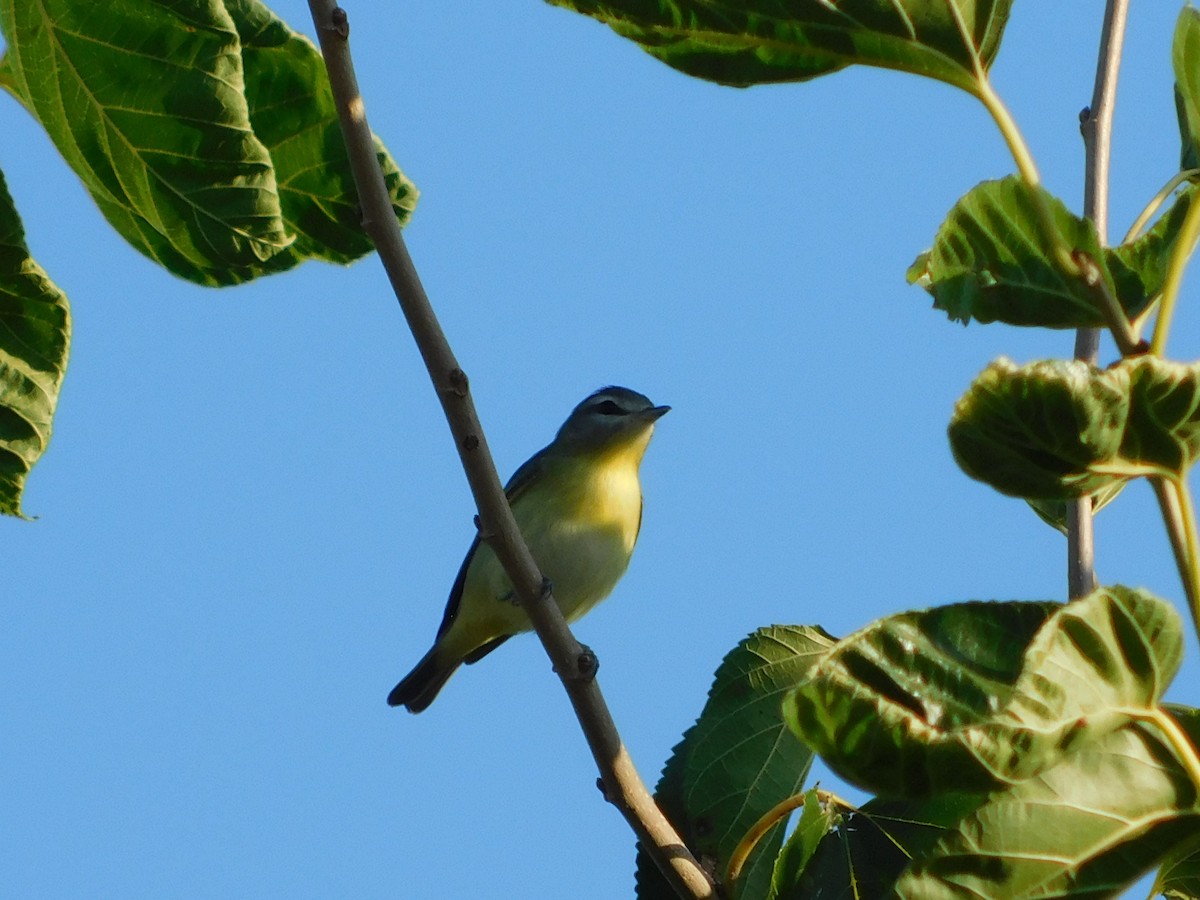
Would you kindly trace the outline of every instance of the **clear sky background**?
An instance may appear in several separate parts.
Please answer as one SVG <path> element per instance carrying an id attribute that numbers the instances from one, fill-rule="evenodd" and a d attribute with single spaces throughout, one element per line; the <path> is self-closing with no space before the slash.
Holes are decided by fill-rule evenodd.
<path id="1" fill-rule="evenodd" d="M 343 269 L 315 264 L 231 290 L 199 289 L 160 270 L 116 237 L 38 127 L 7 95 L 0 100 L 0 158 L 35 255 L 72 300 L 75 339 L 51 448 L 31 477 L 23 507 L 37 521 L 0 520 L 5 598 L 0 607 L 0 866 L 7 897 L 630 898 L 635 842 L 620 816 L 600 799 L 588 750 L 537 639 L 523 637 L 455 677 L 434 707 L 417 718 L 385 706 L 385 694 L 429 646 L 472 529 L 472 502 L 437 402 L 376 259 Z M 903 274 L 959 195 L 1015 168 L 983 107 L 952 87 L 894 73 L 855 68 L 808 84 L 733 90 L 687 79 L 590 20 L 537 2 L 346 3 L 369 120 L 424 195 L 406 237 L 471 386 L 503 478 L 549 439 L 572 406 L 596 386 L 622 383 L 669 405 L 644 462 L 645 524 L 627 578 L 576 633 L 601 656 L 601 683 L 632 755 L 649 783 L 700 709 L 720 658 L 752 629 L 774 623 L 818 624 L 842 636 L 889 612 L 972 598 L 1065 598 L 1065 541 L 1024 507 L 966 478 L 952 462 L 944 431 L 955 400 L 990 359 L 1069 355 L 1072 334 L 951 324 Z M 1083 159 L 1076 114 L 1090 99 L 1102 2 L 1017 3 L 993 76 L 1033 149 L 1048 187 L 1079 210 Z M 1116 239 L 1179 163 L 1169 52 L 1179 2 L 1134 2 L 1116 114 L 1112 227 Z M 1138 483 L 1098 519 L 1100 579 L 1146 587 L 1180 603 L 1182 594 L 1149 488 Z M 1186 286 L 1170 350 L 1181 359 L 1200 357 L 1200 313 L 1194 275 Z M 1198 705 L 1196 640 L 1170 697 Z M 313 31 L 305 2 L 276 0 L 272 7 L 298 30 Z"/>

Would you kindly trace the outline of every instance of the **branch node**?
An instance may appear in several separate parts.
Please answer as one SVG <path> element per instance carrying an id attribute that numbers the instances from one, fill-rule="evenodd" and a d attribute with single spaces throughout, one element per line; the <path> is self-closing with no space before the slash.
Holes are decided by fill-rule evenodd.
<path id="1" fill-rule="evenodd" d="M 589 682 L 595 679 L 599 666 L 599 659 L 593 650 L 585 645 L 580 645 L 581 649 L 575 660 L 575 671 L 572 675 L 574 679 L 583 682 Z"/>
<path id="2" fill-rule="evenodd" d="M 545 602 L 549 601 L 553 592 L 553 586 L 551 580 L 547 577 L 543 576 L 540 588 L 539 597 L 540 601 Z"/>
<path id="3" fill-rule="evenodd" d="M 461 368 L 455 367 L 448 374 L 448 382 L 450 390 L 454 395 L 460 398 L 466 397 L 469 392 L 469 380 L 467 375 Z"/>
<path id="4" fill-rule="evenodd" d="M 1081 109 L 1078 118 L 1079 118 L 1080 130 L 1081 134 L 1085 134 L 1085 130 L 1092 121 L 1092 111 L 1090 106 L 1086 106 Z"/>
<path id="5" fill-rule="evenodd" d="M 334 8 L 331 13 L 330 20 L 331 24 L 327 29 L 343 41 L 348 40 L 349 32 L 349 25 L 348 16 L 345 10 L 339 6 Z"/>
<path id="6" fill-rule="evenodd" d="M 480 445 L 480 440 L 477 434 L 467 434 L 462 440 L 462 446 L 465 452 L 473 452 L 477 450 Z"/>
<path id="7" fill-rule="evenodd" d="M 613 803 L 613 799 L 609 796 L 607 788 L 603 778 L 598 777 L 596 780 L 596 786 L 605 802 Z"/>

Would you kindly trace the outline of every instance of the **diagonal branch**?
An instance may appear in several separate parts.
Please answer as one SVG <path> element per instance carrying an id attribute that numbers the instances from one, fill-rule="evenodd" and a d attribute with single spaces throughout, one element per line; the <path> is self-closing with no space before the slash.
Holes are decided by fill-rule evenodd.
<path id="1" fill-rule="evenodd" d="M 679 895 L 685 898 L 715 898 L 715 886 L 654 802 L 635 769 L 594 678 L 596 659 L 575 640 L 515 524 L 470 396 L 467 377 L 458 364 L 428 300 L 400 232 L 378 163 L 348 46 L 349 25 L 345 12 L 331 0 L 308 0 L 326 64 L 360 200 L 364 229 L 375 245 L 440 400 L 479 511 L 481 533 L 488 536 L 568 693 L 599 770 L 605 797 L 619 809 Z"/>
<path id="2" fill-rule="evenodd" d="M 1118 76 L 1129 0 L 1107 0 L 1101 35 L 1093 97 L 1090 106 L 1081 113 L 1081 128 L 1085 149 L 1084 215 L 1095 224 L 1101 246 L 1107 243 L 1108 187 L 1112 122 Z M 1091 497 L 1085 497 L 1067 503 L 1068 542 L 1068 586 L 1070 597 L 1083 596 L 1095 588 L 1093 512 Z M 1100 332 L 1096 329 L 1081 329 L 1077 332 L 1074 351 L 1075 358 L 1093 363 L 1097 362 Z"/>

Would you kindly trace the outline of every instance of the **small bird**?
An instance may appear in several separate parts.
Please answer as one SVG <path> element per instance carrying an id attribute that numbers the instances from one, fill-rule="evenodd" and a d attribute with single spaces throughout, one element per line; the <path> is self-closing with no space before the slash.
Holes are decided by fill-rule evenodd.
<path id="1" fill-rule="evenodd" d="M 594 392 L 575 407 L 550 444 L 521 465 L 506 486 L 506 493 L 519 528 L 568 621 L 580 618 L 610 593 L 625 572 L 639 534 L 642 512 L 639 467 L 656 423 L 671 407 L 653 405 L 647 397 L 628 388 L 609 386 Z M 388 703 L 417 713 L 427 708 L 460 665 L 475 663 L 515 634 L 533 629 L 494 551 L 476 536 L 458 573 L 433 647 L 389 694 Z"/>

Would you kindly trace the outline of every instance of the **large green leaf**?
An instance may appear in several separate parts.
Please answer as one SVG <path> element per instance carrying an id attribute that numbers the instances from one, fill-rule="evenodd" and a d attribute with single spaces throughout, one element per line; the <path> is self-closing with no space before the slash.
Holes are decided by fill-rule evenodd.
<path id="1" fill-rule="evenodd" d="M 290 242 L 283 223 L 270 154 L 252 130 L 246 101 L 239 39 L 233 22 L 220 1 L 174 2 L 170 0 L 117 0 L 102 4 L 82 4 L 66 0 L 3 1 L 0 11 L 10 61 L 24 99 L 116 229 L 137 248 L 175 272 L 200 281 L 220 282 L 227 271 L 238 281 L 259 270 Z"/>
<path id="2" fill-rule="evenodd" d="M 1016 176 L 977 185 L 956 203 L 936 234 L 932 248 L 919 256 L 908 271 L 908 280 L 925 288 L 933 297 L 935 307 L 944 310 L 952 320 L 1057 328 L 1103 327 L 1105 320 L 1087 285 L 1079 277 L 1067 274 L 1051 255 L 1039 208 L 1049 211 L 1055 230 L 1070 249 L 1081 251 L 1094 260 L 1105 283 L 1131 319 L 1143 312 L 1161 289 L 1168 261 L 1191 199 L 1191 191 L 1185 192 L 1148 233 L 1129 245 L 1118 249 L 1101 248 L 1093 223 L 1076 216 L 1040 187 L 1031 187 Z"/>
<path id="3" fill-rule="evenodd" d="M 1093 898 L 1115 896 L 1181 842 L 1194 837 L 1200 824 L 1196 790 L 1170 746 L 1154 728 L 1137 722 L 1109 734 L 1090 745 L 1074 749 L 1060 764 L 996 794 L 942 837 L 897 883 L 895 896 L 909 900 L 947 900 L 964 897 L 1001 897 L 1011 900 L 1054 897 Z"/>
<path id="4" fill-rule="evenodd" d="M 549 0 L 552 4 L 572 9 L 601 21 L 666 64 L 695 77 L 734 86 L 807 80 L 857 63 L 910 72 L 941 80 L 973 93 L 978 92 L 976 65 L 986 70 L 996 54 L 1013 0 L 841 0 L 837 4 L 821 0 L 671 0 Z"/>
<path id="5" fill-rule="evenodd" d="M 1041 361 L 1019 367 L 1003 357 L 989 365 L 958 402 L 948 430 L 953 455 L 964 472 L 1006 494 L 1028 498 L 1061 499 L 1106 491 L 1116 481 L 1146 474 L 1183 474 L 1200 456 L 1200 363 L 1184 364 L 1141 355 L 1103 370 L 1082 362 L 1062 360 Z"/>
<path id="6" fill-rule="evenodd" d="M 794 864 L 782 871 L 777 866 L 778 893 L 769 900 L 831 900 L 837 898 L 868 900 L 889 896 L 890 889 L 916 856 L 928 851 L 944 833 L 983 802 L 982 795 L 943 794 L 918 800 L 873 799 L 857 810 L 826 802 L 822 809 L 823 816 L 804 816 L 785 848 L 786 854 L 798 838 L 807 844 L 816 841 L 801 865 Z M 813 834 L 822 825 L 826 826 L 823 834 Z"/>
<path id="7" fill-rule="evenodd" d="M 774 626 L 752 633 L 725 657 L 715 675 L 713 685 L 701 716 L 674 749 L 656 791 L 656 799 L 694 854 L 712 864 L 721 875 L 735 847 L 754 823 L 781 801 L 799 792 L 814 755 L 787 730 L 780 713 L 782 698 L 835 642 L 817 627 Z M 765 897 L 771 882 L 773 863 L 784 838 L 782 823 L 763 838 L 743 869 L 736 897 Z M 637 896 L 643 900 L 674 900 L 675 895 L 651 859 L 639 848 L 637 867 Z"/>
<path id="8" fill-rule="evenodd" d="M 965 473 L 1011 496 L 1050 499 L 1081 496 L 1105 489 L 1113 482 L 1113 476 L 1094 471 L 1092 466 L 1117 457 L 1128 416 L 1128 383 L 1083 362 L 1064 360 L 1040 361 L 1021 367 L 1002 357 L 987 366 L 957 403 L 948 431 L 954 457 Z"/>
<path id="9" fill-rule="evenodd" d="M 1172 61 L 1176 81 L 1175 86 L 1176 101 L 1181 133 L 1181 169 L 1185 170 L 1200 167 L 1200 10 L 1189 4 L 1184 6 L 1177 21 L 1172 50 Z"/>
<path id="10" fill-rule="evenodd" d="M 274 165 L 285 226 L 295 241 L 272 261 L 273 266 L 293 265 L 309 256 L 346 264 L 374 249 L 362 228 L 357 194 L 322 57 L 308 38 L 293 31 L 258 0 L 225 0 L 241 40 L 250 118 L 256 135 L 268 148 Z M 408 222 L 417 200 L 416 187 L 401 173 L 391 156 L 376 138 L 376 149 L 396 214 L 402 224 Z"/>
<path id="11" fill-rule="evenodd" d="M 1180 623 L 1173 607 L 1144 592 L 1115 586 L 1101 589 L 1064 607 L 1046 603 L 968 603 L 885 617 L 837 644 L 787 697 L 784 714 L 791 726 L 833 769 L 853 783 L 884 796 L 926 796 L 939 791 L 980 792 L 1025 779 L 1055 764 L 1061 755 L 1125 724 L 1133 711 L 1153 708 L 1179 665 L 1182 649 Z"/>
<path id="12" fill-rule="evenodd" d="M 203 284 L 231 284 L 291 267 L 309 255 L 346 262 L 371 248 L 358 225 L 353 186 L 320 57 L 308 40 L 291 32 L 256 0 L 117 0 L 102 4 L 80 4 L 68 0 L 0 1 L 0 24 L 9 47 L 5 57 L 6 84 L 41 122 L 68 163 L 77 172 L 107 219 L 133 246 L 174 273 Z M 402 218 L 410 211 L 416 194 L 381 149 L 395 207 Z"/>
<path id="13" fill-rule="evenodd" d="M 4 179 L 0 173 L 0 514 L 21 515 L 21 494 L 29 471 L 45 450 L 50 439 L 53 417 L 67 363 L 71 325 L 67 299 L 31 256 L 25 242 L 23 228 Z"/>

